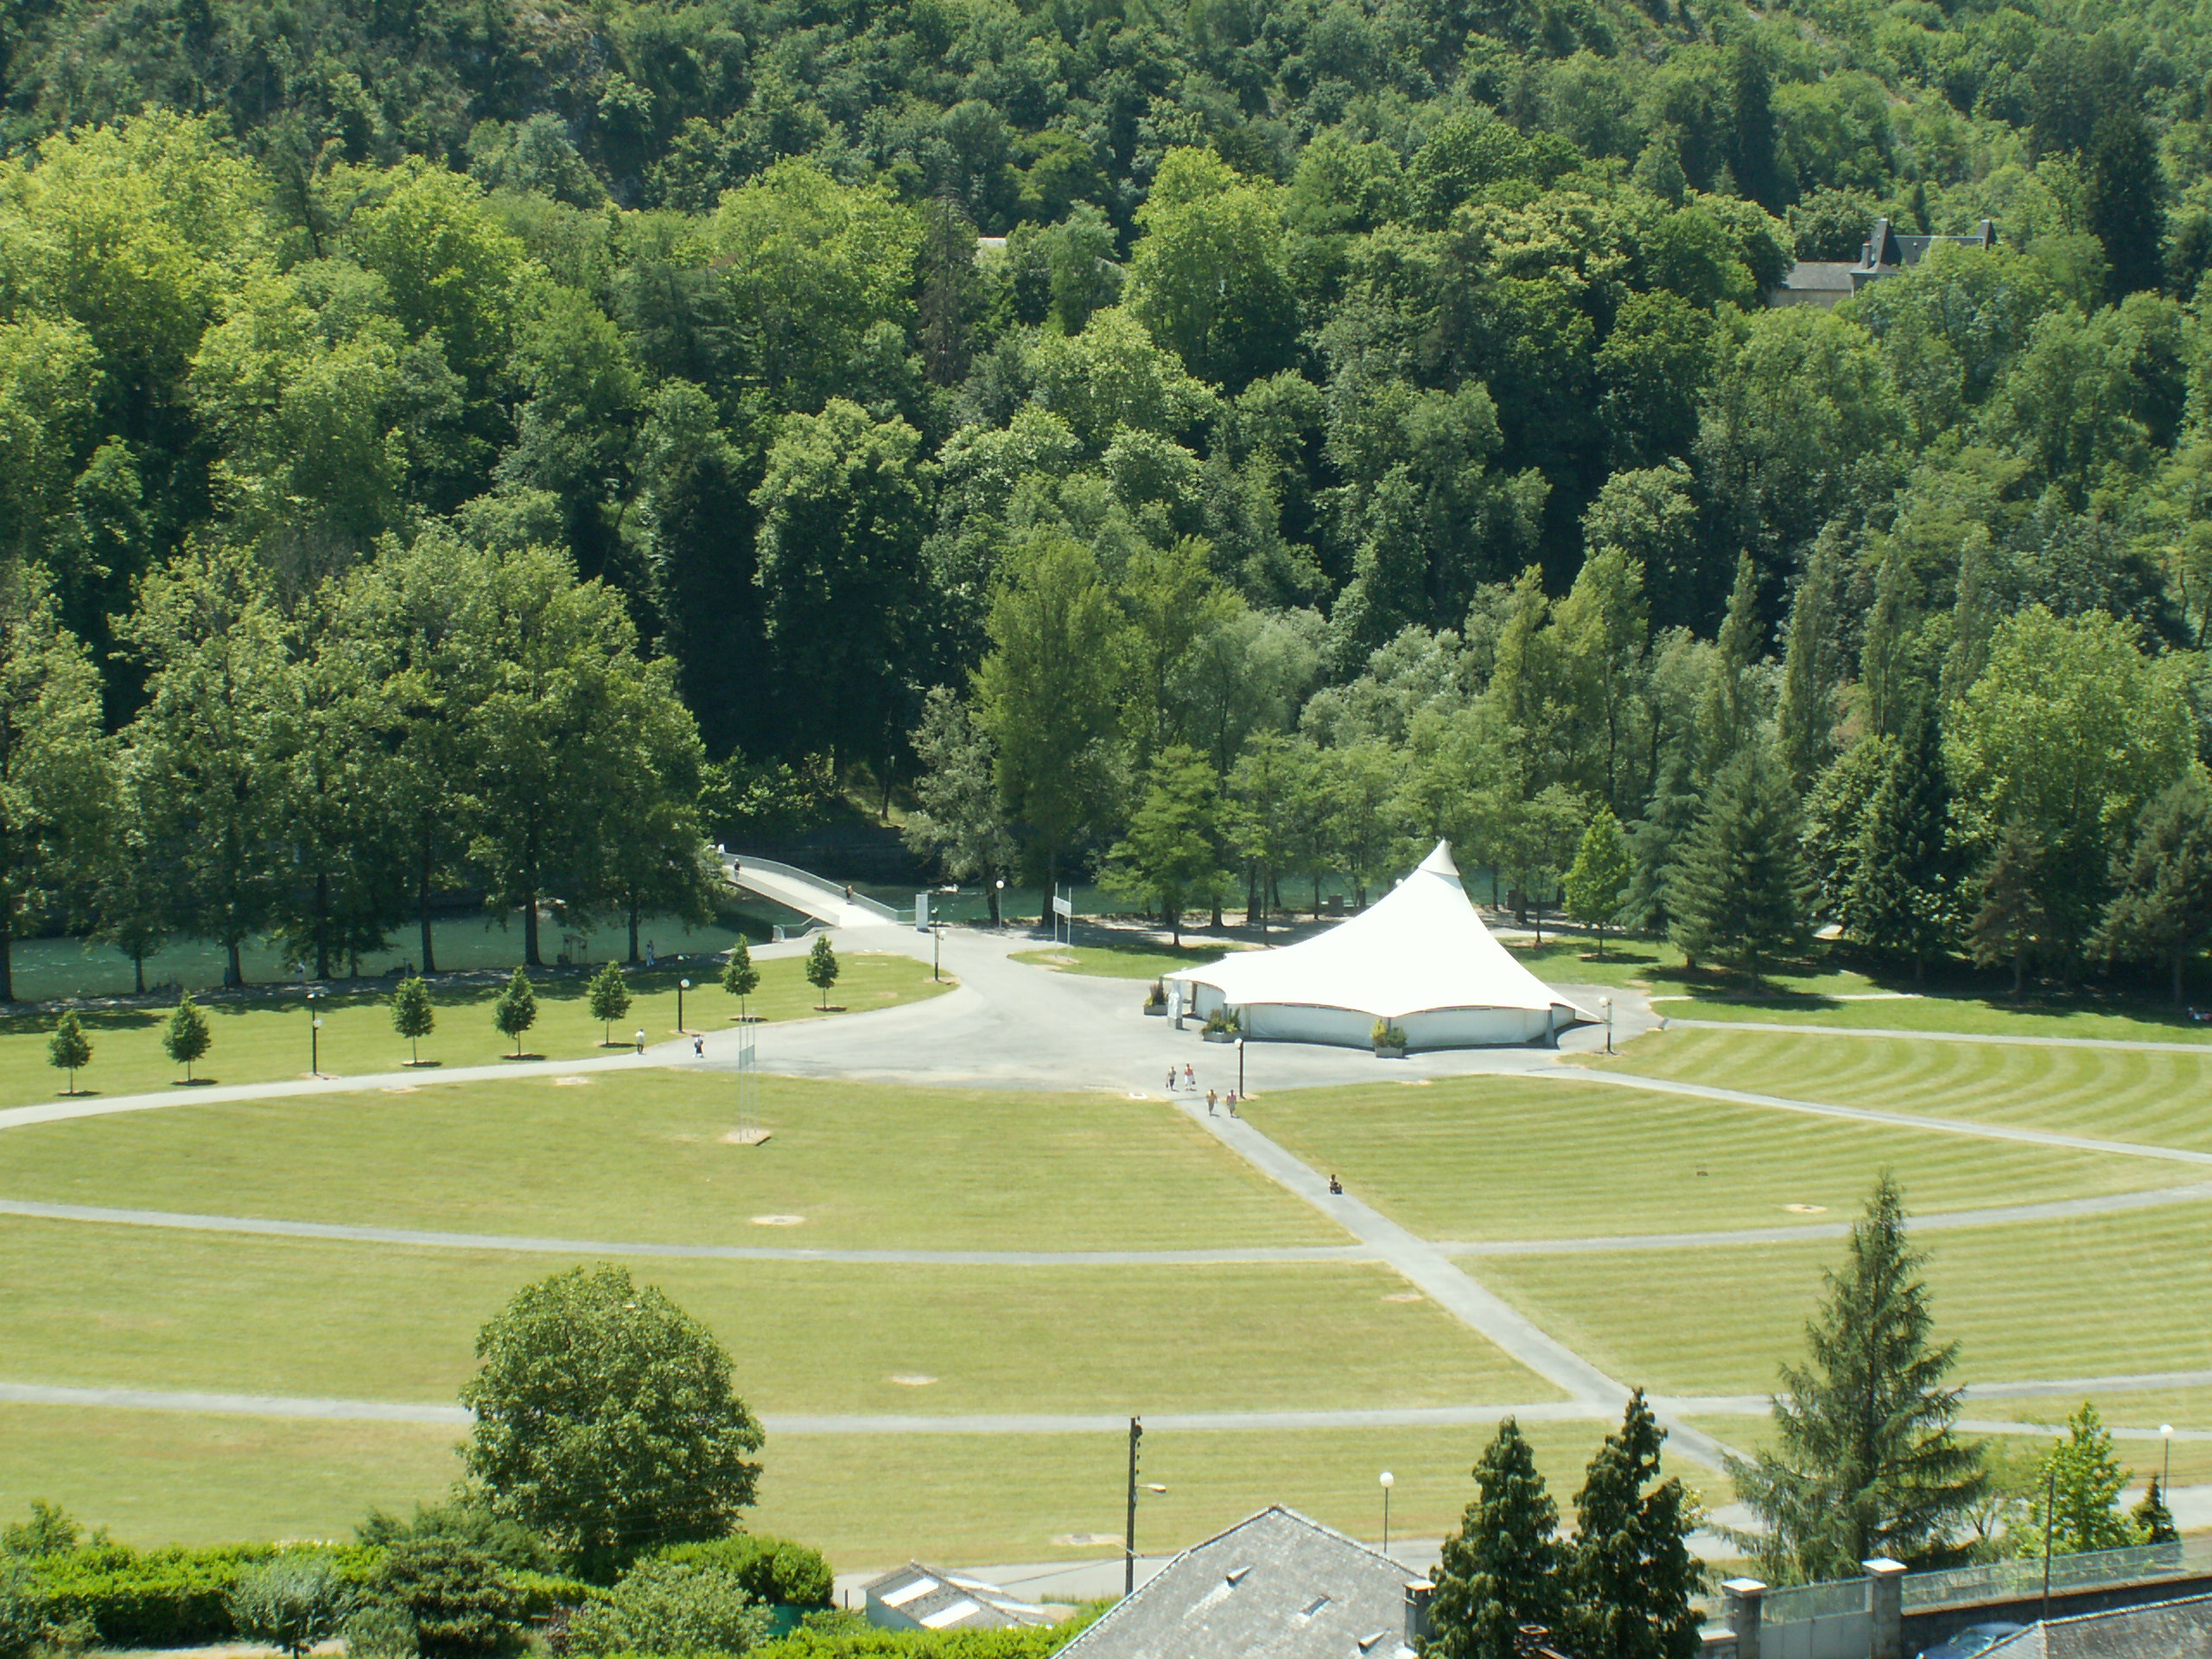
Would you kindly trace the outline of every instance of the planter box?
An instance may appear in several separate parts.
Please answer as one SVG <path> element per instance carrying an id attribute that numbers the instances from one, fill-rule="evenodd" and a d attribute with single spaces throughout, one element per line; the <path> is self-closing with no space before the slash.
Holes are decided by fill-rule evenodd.
<path id="1" fill-rule="evenodd" d="M 1373 1054 L 1379 1058 L 1402 1058 L 1405 1057 L 1406 1050 L 1402 1045 L 1386 1046 L 1377 1045 L 1373 1047 Z"/>
<path id="2" fill-rule="evenodd" d="M 1209 1043 L 1219 1043 L 1224 1044 L 1233 1043 L 1236 1040 L 1238 1033 L 1225 1031 L 1202 1032 L 1203 1039 Z"/>
<path id="3" fill-rule="evenodd" d="M 1143 1007 L 1144 1015 L 1153 1017 L 1165 1017 L 1168 1012 L 1167 1005 L 1164 1002 L 1155 1005 L 1148 1004 Z"/>

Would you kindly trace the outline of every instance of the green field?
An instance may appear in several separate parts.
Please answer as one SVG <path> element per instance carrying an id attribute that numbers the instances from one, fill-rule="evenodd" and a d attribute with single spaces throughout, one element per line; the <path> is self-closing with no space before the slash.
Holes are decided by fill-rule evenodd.
<path id="1" fill-rule="evenodd" d="M 2194 1204 L 2115 1217 L 1947 1231 L 1925 1237 L 1937 1339 L 1961 1343 L 1958 1380 L 1998 1382 L 2212 1368 L 2212 1325 L 2203 1311 L 2212 1295 L 2212 1254 L 2203 1248 L 2212 1209 Z M 1529 1255 L 1483 1261 L 1480 1276 L 1545 1329 L 1621 1379 L 1671 1395 L 1736 1394 L 1771 1389 L 1779 1360 L 1801 1361 L 1803 1325 L 1821 1292 L 1821 1271 L 1840 1261 L 1840 1241 L 1633 1254 Z"/>
<path id="2" fill-rule="evenodd" d="M 318 1062 L 324 1074 L 382 1073 L 406 1065 L 410 1047 L 391 1030 L 388 984 L 373 990 L 337 992 L 310 1005 L 296 992 L 204 1002 L 213 1040 L 193 1075 L 204 1083 L 245 1084 L 307 1077 L 310 1067 L 310 1018 L 322 1017 Z M 160 1090 L 175 1084 L 184 1073 L 162 1050 L 165 1009 L 92 1009 L 79 1014 L 95 1050 L 92 1065 L 77 1075 L 80 1090 L 109 1095 Z M 515 1046 L 493 1029 L 492 1008 L 500 986 L 480 982 L 434 985 L 438 1029 L 419 1045 L 423 1061 L 449 1066 L 490 1065 L 513 1054 Z M 602 1028 L 588 1013 L 585 975 L 563 972 L 536 982 L 539 1020 L 522 1041 L 526 1056 L 577 1058 L 602 1052 Z M 952 988 L 931 981 L 928 965 L 903 955 L 849 953 L 842 958 L 843 974 L 826 1001 L 839 1012 L 867 1011 L 926 998 Z M 54 1015 L 42 1014 L 0 1016 L 0 1108 L 60 1096 L 67 1079 L 46 1062 Z M 677 1036 L 677 970 L 632 972 L 632 1007 L 612 1033 L 619 1048 L 641 1027 L 656 1043 Z M 818 992 L 804 980 L 804 958 L 783 957 L 760 963 L 761 986 L 747 1009 L 767 1021 L 817 1017 Z M 695 968 L 694 988 L 684 995 L 684 1025 L 690 1030 L 725 1030 L 737 1014 L 737 1002 Z"/>
<path id="3" fill-rule="evenodd" d="M 1402 1300 L 1404 1283 L 1384 1268 L 1357 1263 L 1165 1267 L 928 1267 L 653 1259 L 628 1265 L 711 1326 L 735 1357 L 740 1389 L 757 1408 L 788 1412 L 948 1414 L 1338 1408 L 1548 1400 L 1557 1393 L 1423 1300 Z M 0 1218 L 0 1280 L 12 1285 L 3 1381 L 448 1402 L 471 1369 L 474 1334 L 520 1286 L 568 1265 L 559 1255 L 251 1237 Z"/>
<path id="4" fill-rule="evenodd" d="M 1127 941 L 1048 947 L 1014 953 L 1013 960 L 1060 971 L 1081 975 L 1147 981 L 1220 960 L 1225 951 L 1249 948 L 1241 944 L 1187 944 L 1179 951 L 1142 938 Z"/>
<path id="5" fill-rule="evenodd" d="M 2212 1046 L 2212 1028 L 2160 1006 L 2115 999 L 2075 1002 L 2052 997 L 2016 1004 L 1993 996 L 1927 994 L 1840 1000 L 1816 995 L 1774 998 L 1696 996 L 1656 1001 L 1656 1011 L 1669 1019 L 1834 1027 L 1859 1030 L 1945 1031 L 1981 1035 L 2071 1038 L 2106 1041 L 2181 1042 Z"/>
<path id="6" fill-rule="evenodd" d="M 1694 1426 L 1741 1451 L 1770 1448 L 1776 1444 L 1771 1417 L 1700 1416 L 1691 1421 Z M 2171 1472 L 2176 1485 L 2197 1484 L 2212 1478 L 2212 1443 L 2177 1440 L 2172 1447 Z M 1994 1434 L 1963 1429 L 1965 1437 L 1986 1441 L 2009 1459 L 2039 1460 L 2052 1445 L 2052 1436 L 2026 1433 Z M 2157 1441 L 2126 1437 L 2116 1441 L 2117 1461 L 2139 1480 L 2158 1473 L 2163 1466 L 2161 1446 Z M 2113 1392 L 2094 1399 L 2107 1427 L 2139 1421 L 2139 1414 L 2128 1414 L 2131 1395 Z M 1975 1422 L 2012 1414 L 1992 1409 L 1988 1402 L 1969 1403 L 1961 1415 Z M 2058 1408 L 2057 1421 L 2081 1405 L 2082 1401 L 2052 1402 L 2045 1409 Z M 2019 1421 L 2041 1421 L 2032 1415 Z"/>
<path id="7" fill-rule="evenodd" d="M 395 1509 L 441 1495 L 459 1473 L 454 1427 L 0 1405 L 0 1516 L 19 1516 L 36 1497 L 101 1520 L 126 1542 L 212 1542 L 248 1536 L 344 1537 L 372 1503 Z M 1122 1434 L 945 1434 L 848 1437 L 772 1433 L 762 1453 L 761 1502 L 747 1525 L 813 1541 L 842 1567 L 888 1566 L 913 1553 L 918 1539 L 955 1561 L 1081 1560 L 1114 1552 L 1122 1533 L 1127 1442 Z M 1392 1536 L 1435 1539 L 1455 1525 L 1473 1490 L 1469 1470 L 1492 1431 L 1469 1427 L 1198 1433 L 1147 1428 L 1141 1476 L 1169 1490 L 1146 1495 L 1139 1519 L 1139 1552 L 1156 1556 L 1203 1539 L 1271 1503 L 1284 1503 L 1362 1538 L 1380 1535 L 1379 1472 L 1393 1471 Z M 1529 1424 L 1540 1468 L 1565 1510 L 1606 1424 Z M 1712 1500 L 1724 1497 L 1710 1475 L 1685 1461 L 1668 1465 Z M 1109 1543 L 1063 1541 L 1088 1534 Z"/>
<path id="8" fill-rule="evenodd" d="M 1420 1235 L 1440 1241 L 1554 1238 L 1778 1226 L 1847 1220 L 1855 1215 L 1882 1167 L 1909 1171 L 1915 1208 L 1929 1212 L 2143 1189 L 2202 1179 L 2208 1172 L 2183 1165 L 2017 1146 L 1933 1133 L 1787 1115 L 1761 1109 L 1586 1084 L 1478 1077 L 1419 1085 L 1393 1083 L 1353 1090 L 1294 1091 L 1254 1101 L 1244 1115 L 1266 1133 Z M 1561 1146 L 1605 1147 L 1602 1158 L 1561 1158 Z"/>
<path id="9" fill-rule="evenodd" d="M 1233 1158 L 1172 1105 L 1102 1093 L 1046 1101 L 1008 1091 L 866 1088 L 769 1077 L 759 1081 L 760 1116 L 772 1139 L 758 1147 L 723 1141 L 736 1116 L 738 1083 L 731 1073 L 640 1065 L 639 1069 L 379 1092 L 199 1105 L 15 1128 L 0 1142 L 0 1198 L 593 1241 L 853 1248 L 1062 1249 L 1349 1244 L 1336 1225 Z M 753 1216 L 799 1217 L 798 1224 L 755 1224 Z"/>
<path id="10" fill-rule="evenodd" d="M 1824 1103 L 1996 1122 L 2077 1135 L 2212 1151 L 2212 1056 L 2167 1052 L 2012 1046 L 1899 1039 L 1689 1030 L 1656 1033 L 1639 1039 L 1605 1066 L 1616 1071 Z"/>

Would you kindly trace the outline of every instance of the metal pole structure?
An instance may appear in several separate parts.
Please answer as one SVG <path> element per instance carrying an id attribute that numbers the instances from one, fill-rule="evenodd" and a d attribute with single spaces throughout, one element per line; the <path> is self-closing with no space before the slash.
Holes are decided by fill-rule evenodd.
<path id="1" fill-rule="evenodd" d="M 690 987 L 690 982 L 686 978 L 680 978 L 677 986 L 677 995 L 678 1035 L 683 1034 L 684 1031 L 683 1006 L 683 994 Z"/>
<path id="2" fill-rule="evenodd" d="M 1382 1552 L 1387 1555 L 1389 1546 L 1389 1516 L 1391 1491 L 1395 1483 L 1394 1473 L 1385 1470 L 1379 1478 L 1382 1493 Z"/>
<path id="3" fill-rule="evenodd" d="M 933 982 L 939 982 L 941 976 L 941 944 L 943 924 L 933 918 L 931 924 L 933 938 L 933 954 L 932 977 Z"/>
<path id="4" fill-rule="evenodd" d="M 1129 1423 L 1128 1464 L 1125 1541 L 1125 1596 L 1134 1592 L 1135 1539 L 1137 1510 L 1139 1451 L 1142 1433 L 1141 1418 L 1133 1416 Z"/>
<path id="5" fill-rule="evenodd" d="M 311 1037 L 311 1076 L 319 1078 L 321 1075 L 319 1065 L 319 1034 L 321 1025 L 320 1015 L 315 1011 L 320 993 L 311 988 L 306 995 L 311 1018 L 310 1023 Z"/>
<path id="6" fill-rule="evenodd" d="M 1244 1098 L 1246 1091 L 1245 1065 L 1245 1039 L 1240 1034 L 1236 1042 L 1238 1065 L 1238 1096 L 1240 1101 Z"/>
<path id="7" fill-rule="evenodd" d="M 2053 1534 L 2055 1529 L 2055 1492 L 2056 1463 L 2047 1471 L 2046 1501 L 2044 1520 L 2045 1537 L 2044 1553 L 2041 1621 L 2048 1624 L 2049 1610 Z"/>
<path id="8" fill-rule="evenodd" d="M 2160 1431 L 2164 1443 L 2164 1458 L 2161 1491 L 2170 1501 L 2171 1489 L 2171 1448 L 2173 1427 L 2171 1423 L 2162 1425 Z"/>

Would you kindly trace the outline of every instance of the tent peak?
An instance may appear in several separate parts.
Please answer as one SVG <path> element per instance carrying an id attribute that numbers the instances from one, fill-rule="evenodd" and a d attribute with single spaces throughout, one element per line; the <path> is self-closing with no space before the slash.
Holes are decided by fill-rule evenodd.
<path id="1" fill-rule="evenodd" d="M 1459 874 L 1452 856 L 1448 841 L 1440 840 L 1433 850 L 1419 866 L 1417 873 L 1438 874 L 1457 879 Z"/>

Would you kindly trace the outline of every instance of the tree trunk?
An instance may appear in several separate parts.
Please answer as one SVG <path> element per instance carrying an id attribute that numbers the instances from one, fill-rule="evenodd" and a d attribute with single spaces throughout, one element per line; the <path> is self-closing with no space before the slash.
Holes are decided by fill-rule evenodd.
<path id="1" fill-rule="evenodd" d="M 2171 984 L 2174 1006 L 2178 1012 L 2184 1007 L 2184 989 L 2183 978 L 2184 954 L 2177 950 L 2173 955 L 2171 967 Z M 4 964 L 0 964 L 0 977 L 4 977 Z"/>
<path id="2" fill-rule="evenodd" d="M 1260 906 L 1260 885 L 1256 865 L 1248 865 L 1247 928 L 1262 925 Z"/>
<path id="3" fill-rule="evenodd" d="M 0 1004 L 12 1003 L 15 1000 L 12 985 L 12 927 L 4 903 L 0 903 Z"/>
<path id="4" fill-rule="evenodd" d="M 639 961 L 639 908 L 634 898 L 627 907 L 627 922 L 628 962 L 633 965 Z"/>
<path id="5" fill-rule="evenodd" d="M 2012 995 L 2016 1000 L 2023 995 L 2024 978 L 2024 949 L 2016 949 L 2013 954 L 2013 976 Z"/>
<path id="6" fill-rule="evenodd" d="M 135 993 L 142 995 L 145 993 L 144 964 L 144 956 L 143 952 L 133 952 L 132 958 L 134 968 Z M 0 982 L 7 978 L 4 963 L 0 963 Z"/>
<path id="7" fill-rule="evenodd" d="M 1319 919 L 1321 914 L 1321 878 L 1318 872 L 1313 876 L 1313 915 L 1315 919 Z"/>
<path id="8" fill-rule="evenodd" d="M 242 987 L 245 983 L 242 967 L 241 942 L 236 938 L 226 940 L 225 985 L 226 988 Z"/>
<path id="9" fill-rule="evenodd" d="M 327 869 L 318 869 L 315 880 L 315 918 L 316 976 L 319 981 L 327 981 L 331 976 L 329 943 L 330 939 L 328 876 Z"/>
<path id="10" fill-rule="evenodd" d="M 1001 912 L 1001 889 L 998 887 L 996 878 L 989 878 L 992 883 L 987 890 L 991 924 L 995 928 L 1003 925 Z"/>
<path id="11" fill-rule="evenodd" d="M 539 921 L 537 893 L 533 891 L 525 895 L 524 907 L 524 926 L 525 964 L 531 967 L 542 967 L 539 942 Z"/>
<path id="12" fill-rule="evenodd" d="M 432 925 L 429 910 L 432 880 L 433 854 L 430 836 L 426 830 L 421 841 L 417 901 L 421 956 L 419 972 L 426 976 L 436 972 Z"/>

